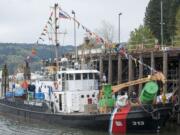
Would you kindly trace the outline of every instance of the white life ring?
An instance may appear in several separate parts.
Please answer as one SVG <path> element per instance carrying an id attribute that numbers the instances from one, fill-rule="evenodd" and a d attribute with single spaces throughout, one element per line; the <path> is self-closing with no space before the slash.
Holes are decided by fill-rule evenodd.
<path id="1" fill-rule="evenodd" d="M 128 96 L 126 95 L 122 95 L 124 96 L 118 96 L 117 99 L 116 104 L 117 108 L 118 106 L 123 107 L 127 105 L 129 103 L 127 102 Z"/>

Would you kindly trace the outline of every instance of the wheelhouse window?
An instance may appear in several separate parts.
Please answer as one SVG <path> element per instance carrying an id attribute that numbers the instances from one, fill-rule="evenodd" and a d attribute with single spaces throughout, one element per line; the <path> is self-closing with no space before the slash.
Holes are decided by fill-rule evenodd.
<path id="1" fill-rule="evenodd" d="M 61 74 L 58 74 L 58 79 L 61 79 Z"/>
<path id="2" fill-rule="evenodd" d="M 87 73 L 83 73 L 83 80 L 87 80 L 88 78 L 88 74 Z"/>
<path id="3" fill-rule="evenodd" d="M 81 80 L 81 75 L 82 74 L 79 73 L 75 74 L 75 80 Z"/>
<path id="4" fill-rule="evenodd" d="M 93 79 L 93 73 L 89 73 L 89 79 Z"/>
<path id="5" fill-rule="evenodd" d="M 69 74 L 69 80 L 74 80 L 74 74 Z"/>
<path id="6" fill-rule="evenodd" d="M 95 79 L 98 80 L 99 80 L 99 74 L 95 74 Z"/>
<path id="7" fill-rule="evenodd" d="M 66 80 L 69 80 L 69 77 L 67 73 L 66 76 Z"/>
<path id="8" fill-rule="evenodd" d="M 62 72 L 62 78 L 66 77 L 65 76 L 64 72 L 63 74 Z"/>

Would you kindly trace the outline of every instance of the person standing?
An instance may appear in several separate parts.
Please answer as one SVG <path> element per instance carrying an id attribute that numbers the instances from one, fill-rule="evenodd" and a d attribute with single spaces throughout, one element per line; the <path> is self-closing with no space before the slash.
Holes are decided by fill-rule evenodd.
<path id="1" fill-rule="evenodd" d="M 105 73 L 103 73 L 102 82 L 105 83 L 106 83 L 107 80 L 106 77 Z"/>

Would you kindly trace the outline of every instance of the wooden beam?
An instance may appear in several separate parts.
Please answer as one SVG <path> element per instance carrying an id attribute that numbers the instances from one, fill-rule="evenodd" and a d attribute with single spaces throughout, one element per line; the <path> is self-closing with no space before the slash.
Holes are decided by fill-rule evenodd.
<path id="1" fill-rule="evenodd" d="M 168 64 L 168 53 L 169 52 L 165 51 L 163 53 L 163 73 L 167 80 L 167 78 Z M 163 90 L 165 90 L 166 92 L 167 88 L 167 84 L 166 82 L 163 86 Z"/>
<path id="2" fill-rule="evenodd" d="M 131 81 L 133 80 L 133 65 L 131 57 L 129 57 L 128 62 L 128 80 Z M 129 89 L 128 94 L 130 95 L 131 90 L 132 92 L 133 86 L 130 86 Z"/>
<path id="3" fill-rule="evenodd" d="M 154 52 L 152 50 L 151 55 L 151 66 L 154 70 L 155 66 L 155 63 Z M 151 74 L 153 74 L 153 71 L 151 71 Z"/>
<path id="4" fill-rule="evenodd" d="M 139 64 L 139 79 L 143 77 L 143 65 L 141 64 Z M 143 63 L 143 55 L 141 53 L 139 56 L 139 60 Z M 142 84 L 139 84 L 139 89 L 138 93 L 140 94 L 140 93 L 142 89 Z"/>
<path id="5" fill-rule="evenodd" d="M 112 84 L 112 57 L 110 53 L 109 55 L 108 68 L 108 83 L 111 84 Z"/>
<path id="6" fill-rule="evenodd" d="M 101 81 L 102 80 L 103 74 L 103 59 L 101 55 L 100 54 L 99 65 L 100 77 Z"/>
<path id="7" fill-rule="evenodd" d="M 118 58 L 118 79 L 117 84 L 120 84 L 122 81 L 122 57 L 119 53 Z"/>

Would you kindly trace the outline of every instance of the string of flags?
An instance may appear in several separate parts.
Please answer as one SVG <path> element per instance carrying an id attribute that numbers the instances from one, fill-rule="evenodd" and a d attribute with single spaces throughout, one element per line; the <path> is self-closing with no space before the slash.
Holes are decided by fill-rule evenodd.
<path id="1" fill-rule="evenodd" d="M 118 53 L 122 56 L 129 60 L 130 59 L 132 59 L 137 67 L 137 63 L 138 64 L 142 65 L 151 71 L 153 73 L 158 71 L 156 70 L 150 66 L 144 63 L 143 61 L 139 60 L 131 55 L 127 53 L 126 49 L 122 46 L 120 45 L 119 45 L 117 50 L 117 54 Z"/>
<path id="2" fill-rule="evenodd" d="M 48 28 L 49 30 L 48 26 L 51 25 L 52 25 L 52 20 L 53 12 L 51 12 L 47 22 L 43 29 L 43 30 L 40 35 L 38 39 L 35 44 L 39 44 L 40 41 L 44 42 L 45 40 L 44 41 L 44 36 L 48 35 Z M 25 59 L 29 60 L 29 59 L 37 54 L 37 52 L 35 48 L 36 47 L 32 47 L 31 56 L 27 56 L 27 58 Z M 48 39 L 51 40 L 51 38 Z"/>
<path id="3" fill-rule="evenodd" d="M 53 21 L 52 18 L 54 13 L 53 10 L 50 14 L 50 15 L 46 24 L 44 27 L 42 32 L 39 37 L 37 41 L 37 45 L 41 40 L 43 42 L 46 35 L 48 38 L 48 40 L 52 42 L 52 36 L 51 38 L 49 30 L 51 29 L 53 32 L 55 28 L 53 28 L 52 23 L 53 25 Z M 58 17 L 63 19 L 67 19 L 71 20 L 71 19 L 70 15 L 66 12 L 60 9 L 58 15 Z"/>
<path id="4" fill-rule="evenodd" d="M 78 28 L 80 28 L 80 27 L 92 37 L 95 38 L 97 43 L 101 43 L 103 44 L 105 48 L 112 48 L 118 53 L 123 56 L 127 59 L 132 59 L 134 61 L 135 65 L 139 64 L 143 65 L 143 66 L 148 68 L 149 70 L 153 72 L 158 72 L 155 69 L 139 60 L 131 55 L 127 53 L 126 49 L 122 45 L 118 44 L 113 44 L 111 43 L 94 32 L 93 32 L 89 29 L 80 23 L 81 22 L 76 19 L 77 18 L 72 17 L 66 12 L 61 9 L 59 11 L 59 18 L 61 19 L 65 19 L 72 20 L 76 23 Z M 53 24 L 52 20 L 53 12 L 53 10 L 50 14 L 50 15 L 46 24 L 43 29 L 43 31 L 37 41 L 37 45 L 39 42 L 40 41 L 44 41 L 44 37 L 47 36 L 49 40 L 49 41 L 53 42 L 53 40 L 51 36 L 50 35 L 49 29 L 50 29 L 54 31 L 52 24 Z M 32 49 L 32 54 L 36 55 L 35 49 Z M 74 10 L 73 12 L 72 10 L 72 14 L 75 14 Z"/>
<path id="5" fill-rule="evenodd" d="M 37 41 L 37 45 L 40 41 L 46 41 L 44 40 L 45 36 L 48 36 L 48 39 L 51 41 L 52 40 L 49 36 L 49 29 L 53 29 L 52 24 L 53 23 L 52 20 L 53 14 L 53 10 L 50 14 L 50 15 L 47 22 L 44 27 L 43 30 L 40 35 Z"/>
<path id="6" fill-rule="evenodd" d="M 94 37 L 95 37 L 97 43 L 101 43 L 104 44 L 109 45 L 108 41 L 107 41 L 94 32 L 93 32 L 89 29 L 80 23 L 76 18 L 72 17 L 71 18 L 77 25 L 79 29 L 81 27 L 85 32 L 89 34 L 89 36 Z"/>
<path id="7" fill-rule="evenodd" d="M 52 10 L 49 16 L 48 19 L 48 20 L 43 28 L 43 30 L 40 35 L 35 44 L 39 44 L 39 42 L 44 42 L 46 37 L 47 39 L 48 37 L 49 42 L 53 43 L 53 37 L 51 33 L 52 33 L 52 30 L 53 32 L 55 28 L 53 28 L 53 18 L 52 20 L 54 12 Z M 61 10 L 59 10 L 59 18 L 67 19 L 71 19 L 71 18 L 65 11 Z M 36 51 L 34 46 L 32 49 L 32 56 L 36 55 Z"/>
<path id="8" fill-rule="evenodd" d="M 61 9 L 59 11 L 59 18 L 72 20 L 76 23 L 78 28 L 80 28 L 80 27 L 84 30 L 89 34 L 89 36 L 95 37 L 97 43 L 100 43 L 105 44 L 106 49 L 107 47 L 109 48 L 111 46 L 108 41 L 107 41 L 94 32 L 93 32 L 89 29 L 80 23 L 76 18 L 72 17 L 66 12 Z M 44 28 L 37 41 L 37 45 L 41 40 L 43 43 L 45 36 L 48 36 L 48 38 L 51 42 L 52 40 L 52 38 L 49 38 L 48 31 L 48 29 L 53 29 L 53 25 L 52 27 L 53 22 L 52 21 L 53 11 L 52 11 Z M 75 13 L 73 10 L 72 13 Z"/>
<path id="9" fill-rule="evenodd" d="M 96 42 L 106 44 L 107 44 L 109 43 L 97 34 L 94 32 L 93 32 L 89 29 L 80 23 L 81 22 L 76 19 L 77 18 L 72 17 L 66 12 L 62 10 L 60 10 L 60 18 L 68 19 L 72 20 L 76 23 L 78 28 L 80 28 L 81 27 L 84 31 L 85 29 L 85 33 L 86 32 L 90 35 L 88 36 L 92 36 L 96 38 Z M 74 10 L 73 12 L 72 10 L 72 14 L 75 14 Z"/>
<path id="10" fill-rule="evenodd" d="M 60 10 L 59 13 L 59 18 L 67 19 L 71 19 L 71 16 L 66 12 L 62 10 Z"/>
<path id="11" fill-rule="evenodd" d="M 74 20 L 77 24 L 79 29 L 80 25 L 84 31 L 85 30 L 88 34 L 89 33 L 90 36 L 95 36 L 97 42 L 99 42 L 105 45 L 106 48 L 113 48 L 119 53 L 123 56 L 125 56 L 126 59 L 132 59 L 135 63 L 136 67 L 137 65 L 138 64 L 143 65 L 143 66 L 148 68 L 149 70 L 153 72 L 157 72 L 155 69 L 141 61 L 137 59 L 131 55 L 127 53 L 125 48 L 121 45 L 120 44 L 118 45 L 113 44 L 109 44 L 109 42 L 105 40 L 101 37 L 95 33 L 90 31 L 90 30 L 83 25 L 77 20 L 75 18 L 71 17 L 68 15 L 68 18 Z"/>

